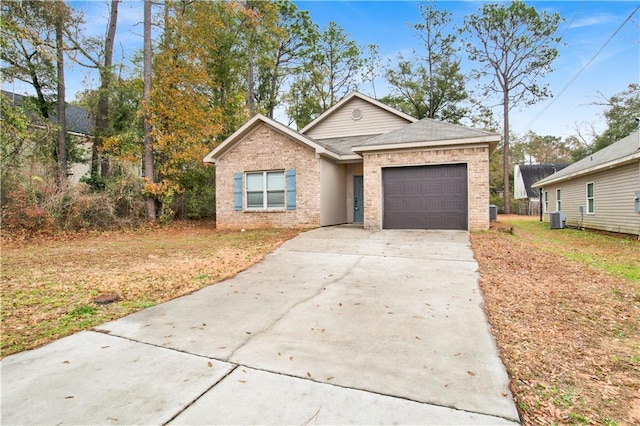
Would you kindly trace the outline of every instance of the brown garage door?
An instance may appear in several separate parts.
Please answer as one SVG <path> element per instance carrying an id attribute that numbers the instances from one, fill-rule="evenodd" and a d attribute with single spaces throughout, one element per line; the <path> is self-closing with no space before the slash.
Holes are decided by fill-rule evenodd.
<path id="1" fill-rule="evenodd" d="M 446 229 L 467 230 L 467 171 L 466 164 L 445 165 L 384 168 L 382 172 L 383 184 L 384 209 L 383 216 L 383 229 Z"/>

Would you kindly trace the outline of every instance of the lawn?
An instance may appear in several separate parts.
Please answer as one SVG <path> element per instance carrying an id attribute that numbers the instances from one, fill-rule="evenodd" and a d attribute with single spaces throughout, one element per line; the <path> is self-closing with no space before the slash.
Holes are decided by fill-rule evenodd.
<path id="1" fill-rule="evenodd" d="M 479 264 L 485 307 L 502 359 L 511 377 L 511 388 L 524 424 L 594 424 L 611 425 L 640 424 L 640 242 L 636 239 L 572 230 L 549 230 L 547 224 L 512 216 L 500 218 L 489 231 L 471 233 L 472 246 Z M 189 222 L 128 232 L 82 233 L 22 241 L 2 238 L 2 339 L 1 356 L 32 348 L 69 334 L 194 291 L 232 276 L 254 264 L 282 243 L 297 234 L 299 230 L 269 230 L 238 232 L 219 232 L 211 222 Z M 96 296 L 118 294 L 119 300 L 106 306 L 93 303 Z"/>
<path id="2" fill-rule="evenodd" d="M 230 277 L 256 263 L 282 243 L 297 234 L 297 230 L 265 230 L 241 232 L 218 232 L 212 222 L 189 223 L 184 222 L 165 227 L 155 227 L 129 232 L 81 233 L 22 241 L 3 237 L 1 263 L 2 284 L 1 293 L 1 313 L 2 321 L 1 356 L 33 348 L 77 331 L 90 328 L 105 322 L 194 291 Z M 118 295 L 119 301 L 104 305 L 94 303 L 94 299 L 103 295 Z"/>
<path id="3" fill-rule="evenodd" d="M 611 425 L 640 424 L 640 242 L 634 238 L 568 229 L 550 230 L 547 223 L 541 223 L 534 219 L 510 216 L 501 218 L 488 232 L 471 233 L 473 250 L 480 266 L 481 282 L 486 311 L 503 360 L 511 378 L 511 387 L 524 424 L 594 424 Z"/>

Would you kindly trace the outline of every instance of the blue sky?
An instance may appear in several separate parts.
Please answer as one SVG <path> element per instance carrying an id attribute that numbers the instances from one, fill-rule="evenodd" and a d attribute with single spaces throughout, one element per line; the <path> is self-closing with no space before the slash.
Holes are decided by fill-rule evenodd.
<path id="1" fill-rule="evenodd" d="M 576 125 L 585 128 L 592 125 L 599 131 L 604 130 L 603 107 L 590 104 L 599 100 L 598 91 L 608 97 L 624 90 L 631 83 L 640 83 L 640 10 L 636 12 L 627 23 L 620 27 L 633 11 L 640 5 L 640 1 L 530 1 L 526 3 L 549 12 L 558 12 L 565 20 L 559 30 L 564 40 L 558 47 L 560 54 L 554 65 L 555 70 L 544 79 L 555 98 L 542 101 L 532 106 L 513 109 L 511 115 L 512 130 L 521 135 L 528 130 L 544 135 L 565 136 L 575 133 Z M 394 59 L 399 52 L 408 55 L 415 49 L 419 54 L 420 42 L 410 25 L 420 20 L 418 1 L 296 1 L 299 8 L 308 10 L 314 22 L 323 29 L 329 21 L 335 21 L 360 45 L 374 44 L 379 46 L 383 63 Z M 142 48 L 142 2 L 133 0 L 124 2 L 119 9 L 118 33 L 116 39 L 118 50 L 114 56 L 117 61 L 123 56 L 129 58 L 132 52 Z M 108 9 L 104 0 L 71 2 L 84 10 L 88 31 L 98 35 L 104 34 Z M 81 67 L 75 66 L 67 72 L 67 99 L 72 100 L 76 92 L 84 88 L 97 86 L 97 77 Z M 439 8 L 451 12 L 454 25 L 461 26 L 464 16 L 477 12 L 482 5 L 483 1 L 450 1 L 442 0 L 437 3 Z M 21 93 L 30 93 L 29 87 L 17 83 L 13 86 L 8 82 L 3 82 L 3 88 Z M 378 98 L 389 93 L 383 78 L 377 78 L 375 87 Z M 463 72 L 468 72 L 473 65 L 461 54 Z M 360 91 L 369 95 L 374 95 L 370 84 L 362 84 Z M 475 89 L 476 82 L 468 81 L 468 89 Z M 606 47 L 593 59 L 608 41 Z"/>

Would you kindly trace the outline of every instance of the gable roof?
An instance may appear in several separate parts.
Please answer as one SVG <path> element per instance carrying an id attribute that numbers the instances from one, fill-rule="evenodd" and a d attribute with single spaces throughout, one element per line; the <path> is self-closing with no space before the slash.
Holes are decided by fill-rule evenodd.
<path id="1" fill-rule="evenodd" d="M 315 151 L 316 154 L 330 157 L 337 160 L 340 156 L 322 146 L 311 139 L 280 123 L 261 114 L 257 114 L 234 133 L 226 139 L 206 156 L 203 158 L 203 162 L 214 163 L 223 156 L 225 152 L 232 148 L 239 141 L 259 126 L 264 124 L 270 127 L 274 130 L 291 138 Z"/>
<path id="2" fill-rule="evenodd" d="M 428 118 L 425 118 L 402 128 L 367 140 L 353 147 L 354 152 L 373 151 L 377 150 L 411 148 L 421 147 L 478 143 L 490 143 L 490 153 L 494 150 L 501 138 L 498 134 L 452 124 Z"/>
<path id="3" fill-rule="evenodd" d="M 93 134 L 94 126 L 94 118 L 88 109 L 74 105 L 66 104 L 65 109 L 65 114 L 68 133 L 90 136 Z M 2 94 L 11 102 L 12 106 L 21 107 L 30 96 L 26 96 L 2 90 Z M 42 124 L 42 118 L 37 114 L 27 111 L 27 115 L 34 124 Z M 52 111 L 50 119 L 51 123 L 57 124 L 57 115 L 56 111 Z"/>
<path id="4" fill-rule="evenodd" d="M 302 129 L 299 133 L 304 134 L 324 121 L 345 104 L 355 98 L 357 98 L 374 105 L 380 108 L 412 123 L 417 121 L 417 119 L 383 103 L 358 92 L 352 92 L 346 96 L 330 108 L 324 112 Z"/>
<path id="5" fill-rule="evenodd" d="M 537 188 L 571 179 L 603 170 L 620 166 L 636 161 L 640 161 L 640 144 L 638 130 L 628 136 L 601 150 L 594 153 L 583 159 L 532 185 L 533 187 Z"/>
<path id="6" fill-rule="evenodd" d="M 539 198 L 539 190 L 531 187 L 533 184 L 565 168 L 571 164 L 569 163 L 560 163 L 556 164 L 546 164 L 524 165 L 517 165 L 528 198 Z"/>

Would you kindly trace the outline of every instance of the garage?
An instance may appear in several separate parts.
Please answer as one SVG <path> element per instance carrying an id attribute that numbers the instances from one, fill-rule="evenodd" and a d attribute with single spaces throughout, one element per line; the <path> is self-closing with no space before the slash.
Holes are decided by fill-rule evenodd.
<path id="1" fill-rule="evenodd" d="M 382 169 L 383 198 L 383 229 L 437 229 L 468 230 L 468 195 L 467 164 L 447 164 L 440 165 L 397 167 L 387 167 Z"/>

